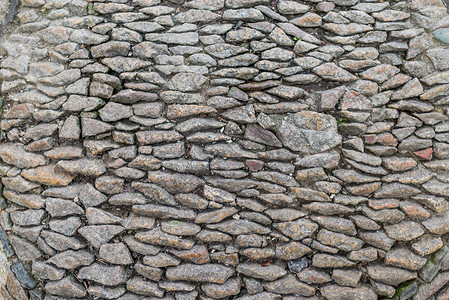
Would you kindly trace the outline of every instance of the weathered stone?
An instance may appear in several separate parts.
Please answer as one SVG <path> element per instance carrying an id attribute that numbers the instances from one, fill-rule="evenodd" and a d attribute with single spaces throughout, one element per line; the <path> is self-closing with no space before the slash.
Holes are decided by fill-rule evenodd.
<path id="1" fill-rule="evenodd" d="M 158 228 L 156 228 L 146 232 L 141 232 L 136 234 L 136 238 L 141 241 L 150 244 L 173 247 L 183 249 L 189 249 L 193 247 L 195 241 L 188 239 L 182 239 L 177 236 L 166 233 L 162 231 Z"/>
<path id="2" fill-rule="evenodd" d="M 136 136 L 139 143 L 146 144 L 150 144 L 159 143 L 163 141 L 166 142 L 174 142 L 182 139 L 182 135 L 180 134 L 176 131 L 164 131 L 155 130 L 151 131 L 140 131 L 136 133 Z"/>
<path id="3" fill-rule="evenodd" d="M 130 48 L 130 43 L 126 42 L 116 41 L 109 41 L 111 42 L 104 43 L 100 45 L 91 47 L 91 50 L 92 56 L 96 58 L 101 57 L 127 56 L 128 53 Z"/>
<path id="4" fill-rule="evenodd" d="M 113 287 L 107 287 L 99 285 L 91 285 L 87 290 L 88 293 L 94 297 L 96 297 L 108 299 L 116 299 L 123 295 L 126 291 L 125 288 L 121 287 L 111 288 Z"/>
<path id="5" fill-rule="evenodd" d="M 124 227 L 115 225 L 97 225 L 93 226 L 86 226 L 79 229 L 78 232 L 96 248 L 99 248 L 102 244 L 106 243 L 110 240 L 115 236 L 124 232 L 125 231 Z"/>
<path id="6" fill-rule="evenodd" d="M 237 43 L 240 42 L 245 42 L 251 40 L 260 38 L 264 36 L 260 31 L 246 27 L 241 29 L 229 31 L 226 35 L 226 41 L 231 42 Z"/>
<path id="7" fill-rule="evenodd" d="M 281 277 L 286 274 L 285 269 L 279 266 L 274 265 L 262 266 L 256 263 L 243 263 L 238 265 L 237 270 L 238 272 L 251 277 L 258 278 L 271 281 L 275 280 Z"/>
<path id="8" fill-rule="evenodd" d="M 283 120 L 281 125 L 278 130 L 278 137 L 284 145 L 294 151 L 299 151 L 306 154 L 313 154 L 319 152 L 325 151 L 334 147 L 341 142 L 341 137 L 336 131 L 336 121 L 331 117 L 314 112 L 304 111 L 289 116 Z"/>
<path id="9" fill-rule="evenodd" d="M 125 57 L 113 57 L 109 58 L 104 58 L 100 61 L 114 71 L 119 73 L 124 72 L 129 72 L 144 68 L 152 64 L 149 62 L 144 61 L 137 58 Z"/>
<path id="10" fill-rule="evenodd" d="M 85 297 L 87 293 L 83 285 L 82 285 L 72 276 L 68 276 L 58 281 L 52 281 L 48 282 L 45 286 L 45 290 L 50 294 L 65 297 L 74 297 L 76 298 Z"/>
<path id="11" fill-rule="evenodd" d="M 315 267 L 320 268 L 333 268 L 346 267 L 350 267 L 354 265 L 354 263 L 348 260 L 344 257 L 336 255 L 322 254 L 315 254 L 313 257 L 312 265 Z"/>
<path id="12" fill-rule="evenodd" d="M 138 214 L 165 219 L 171 219 L 169 218 L 180 219 L 185 219 L 190 220 L 196 218 L 196 213 L 192 210 L 184 209 L 180 209 L 166 206 L 151 204 L 144 205 L 133 205 L 133 211 Z"/>
<path id="13" fill-rule="evenodd" d="M 68 28 L 60 26 L 51 26 L 39 32 L 39 36 L 45 41 L 49 43 L 56 44 L 58 44 L 63 43 L 68 41 L 70 36 L 70 33 L 72 33 L 73 29 Z"/>
<path id="14" fill-rule="evenodd" d="M 361 33 L 373 30 L 373 27 L 366 25 L 354 23 L 344 24 L 327 23 L 322 26 L 323 30 L 324 29 L 332 32 L 338 35 L 345 36 L 353 35 L 354 34 Z"/>
<path id="15" fill-rule="evenodd" d="M 115 243 L 113 244 L 105 244 L 101 245 L 99 252 L 99 256 L 107 262 L 112 264 L 127 265 L 132 264 L 133 262 L 133 258 L 132 260 L 131 254 L 125 244 L 121 243 Z"/>
<path id="16" fill-rule="evenodd" d="M 422 222 L 422 223 L 426 229 L 435 234 L 441 235 L 446 233 L 449 232 L 449 225 L 447 222 L 447 217 L 449 213 L 447 210 L 444 214 L 435 215 L 428 219 Z"/>
<path id="17" fill-rule="evenodd" d="M 78 274 L 78 278 L 81 279 L 91 280 L 104 285 L 109 286 L 115 286 L 126 282 L 127 278 L 124 267 L 120 266 L 110 266 L 102 264 L 95 262 L 89 266 L 81 268 Z"/>
<path id="18" fill-rule="evenodd" d="M 387 265 L 391 265 L 396 267 L 400 267 L 415 271 L 418 270 L 426 263 L 427 259 L 422 257 L 415 254 L 411 251 L 405 248 L 397 248 L 390 250 L 387 254 L 385 258 L 385 262 Z"/>
<path id="19" fill-rule="evenodd" d="M 226 282 L 234 273 L 234 268 L 221 265 L 217 264 L 206 264 L 202 265 L 188 264 L 181 264 L 180 266 L 167 268 L 166 275 L 167 279 L 172 280 L 178 280 L 194 282 L 206 282 L 222 284 Z"/>
<path id="20" fill-rule="evenodd" d="M 447 62 L 444 58 L 449 52 L 447 49 L 441 48 L 435 48 L 428 50 L 426 53 L 432 62 L 434 66 L 437 70 L 444 70 L 448 68 L 449 68 L 449 64 Z"/>
<path id="21" fill-rule="evenodd" d="M 151 182 L 162 185 L 164 187 L 171 193 L 183 193 L 190 192 L 197 188 L 203 184 L 203 180 L 197 177 L 192 175 L 182 174 L 172 174 L 165 172 L 156 171 L 148 173 L 148 178 Z"/>
<path id="22" fill-rule="evenodd" d="M 298 220 L 290 222 L 274 223 L 274 227 L 281 231 L 284 234 L 290 237 L 295 240 L 300 240 L 306 237 L 313 235 L 317 231 L 319 226 L 315 223 L 307 219 L 298 219 Z"/>
<path id="23" fill-rule="evenodd" d="M 31 243 L 19 237 L 13 235 L 9 235 L 9 241 L 14 249 L 16 254 L 21 261 L 33 261 L 38 258 L 41 257 L 41 252 Z"/>
<path id="24" fill-rule="evenodd" d="M 317 235 L 317 240 L 326 245 L 332 246 L 344 251 L 351 251 L 360 250 L 364 244 L 362 240 L 344 235 L 345 234 L 331 232 L 325 229 L 321 229 Z"/>
<path id="25" fill-rule="evenodd" d="M 395 241 L 395 240 L 388 237 L 385 233 L 381 232 L 361 232 L 360 234 L 359 232 L 359 237 L 366 242 L 366 243 L 378 248 L 382 249 L 386 251 L 389 251 L 392 246 L 394 245 Z"/>
<path id="26" fill-rule="evenodd" d="M 366 286 L 358 287 L 357 288 L 345 287 L 337 285 L 325 285 L 321 290 L 322 295 L 327 299 L 332 300 L 342 299 L 346 298 L 351 299 L 349 298 L 360 299 L 368 299 L 372 300 L 377 299 L 377 296 L 372 289 Z"/>
<path id="27" fill-rule="evenodd" d="M 71 215 L 81 215 L 85 212 L 84 211 L 80 206 L 70 200 L 65 200 L 57 198 L 47 198 L 46 203 L 46 209 L 48 212 L 52 217 L 59 217 Z"/>
<path id="28" fill-rule="evenodd" d="M 145 279 L 139 276 L 135 276 L 127 281 L 127 290 L 128 290 L 137 294 L 151 296 L 162 297 L 164 294 L 164 290 L 160 289 L 156 283 L 150 281 L 144 280 Z"/>
<path id="29" fill-rule="evenodd" d="M 185 73 L 181 73 L 176 75 L 168 82 L 168 88 L 169 88 L 176 91 L 188 92 L 192 92 L 197 91 L 206 83 L 207 79 L 207 78 L 201 75 L 195 74 Z"/>
<path id="30" fill-rule="evenodd" d="M 2 178 L 2 182 L 5 188 L 8 189 L 16 191 L 22 193 L 35 189 L 40 187 L 40 185 L 29 181 L 24 179 L 22 176 L 17 176 L 13 177 L 4 177 Z"/>
<path id="31" fill-rule="evenodd" d="M 51 165 L 47 166 L 44 166 L 33 169 L 24 170 L 21 174 L 24 177 L 32 181 L 47 185 L 54 186 L 66 186 L 71 183 L 74 178 L 75 177 L 63 171 L 57 169 L 55 165 Z"/>
<path id="32" fill-rule="evenodd" d="M 50 265 L 40 261 L 34 261 L 32 265 L 32 274 L 38 278 L 40 279 L 55 280 L 60 280 L 64 277 L 65 271 L 54 267 Z"/>
<path id="33" fill-rule="evenodd" d="M 241 279 L 239 278 L 230 278 L 223 284 L 207 283 L 202 285 L 201 288 L 207 296 L 214 298 L 220 298 L 227 297 L 238 294 L 240 292 L 241 284 Z"/>
<path id="34" fill-rule="evenodd" d="M 407 185 L 396 183 L 393 183 L 389 184 L 383 184 L 380 190 L 376 191 L 375 195 L 374 193 L 375 198 L 385 198 L 389 197 L 406 198 L 420 193 L 420 190 L 416 188 L 409 185 Z"/>
<path id="35" fill-rule="evenodd" d="M 314 294 L 315 290 L 313 287 L 298 281 L 294 275 L 290 274 L 283 278 L 275 281 L 269 282 L 264 284 L 265 289 L 270 292 L 285 294 L 293 294 L 297 295 L 310 296 Z"/>
<path id="36" fill-rule="evenodd" d="M 86 29 L 77 29 L 72 32 L 70 36 L 70 40 L 74 42 L 79 43 L 91 45 L 95 45 L 100 44 L 108 40 L 108 36 L 106 36 L 98 34 Z"/>
<path id="37" fill-rule="evenodd" d="M 251 233 L 266 234 L 271 231 L 268 228 L 251 221 L 246 220 L 242 220 L 236 219 L 238 220 L 230 220 L 215 224 L 208 225 L 207 228 L 212 229 L 217 229 L 223 232 L 233 235 L 249 234 Z"/>
<path id="38" fill-rule="evenodd" d="M 94 261 L 94 255 L 89 252 L 85 250 L 75 251 L 70 250 L 57 254 L 49 259 L 48 262 L 54 264 L 60 268 L 69 269 L 75 269 L 80 266 L 84 266 L 89 265 Z"/>
<path id="39" fill-rule="evenodd" d="M 309 6 L 295 2 L 295 1 L 282 0 L 277 3 L 277 7 L 280 13 L 283 14 L 301 14 L 307 12 L 310 8 Z"/>
<path id="40" fill-rule="evenodd" d="M 20 144 L 5 143 L 0 146 L 0 156 L 2 160 L 6 163 L 13 165 L 19 168 L 32 168 L 47 164 L 45 157 L 39 154 L 32 153 L 25 151 L 24 146 Z"/>
<path id="41" fill-rule="evenodd" d="M 405 281 L 413 279 L 417 277 L 417 274 L 403 269 L 392 267 L 388 267 L 380 265 L 373 265 L 367 267 L 368 275 L 373 279 L 383 283 L 395 286 Z"/>
<path id="42" fill-rule="evenodd" d="M 313 72 L 318 75 L 325 79 L 330 80 L 341 82 L 351 82 L 356 80 L 358 78 L 353 75 L 347 71 L 339 67 L 333 63 L 326 63 L 314 68 Z"/>
<path id="43" fill-rule="evenodd" d="M 81 158 L 83 159 L 67 161 L 62 161 L 58 162 L 56 166 L 71 174 L 80 174 L 86 176 L 98 176 L 102 174 L 106 171 L 105 163 L 100 160 Z"/>
<path id="44" fill-rule="evenodd" d="M 132 108 L 118 103 L 112 102 L 108 102 L 100 111 L 99 109 L 100 116 L 102 120 L 106 122 L 117 121 L 121 119 L 128 118 L 132 116 L 133 114 Z"/>

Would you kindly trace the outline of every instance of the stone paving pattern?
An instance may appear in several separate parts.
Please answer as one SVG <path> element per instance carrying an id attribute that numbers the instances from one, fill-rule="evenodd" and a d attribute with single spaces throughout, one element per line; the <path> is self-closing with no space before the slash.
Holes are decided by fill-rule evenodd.
<path id="1" fill-rule="evenodd" d="M 449 228 L 449 14 L 443 0 L 382 1 L 378 0 L 191 0 L 21 0 L 12 10 L 13 23 L 4 27 L 0 48 L 0 76 L 3 107 L 1 119 L 0 172 L 3 189 L 0 238 L 11 267 L 0 290 L 0 299 L 121 299 L 240 299 L 244 300 L 299 299 L 449 299 L 449 249 L 446 245 Z"/>

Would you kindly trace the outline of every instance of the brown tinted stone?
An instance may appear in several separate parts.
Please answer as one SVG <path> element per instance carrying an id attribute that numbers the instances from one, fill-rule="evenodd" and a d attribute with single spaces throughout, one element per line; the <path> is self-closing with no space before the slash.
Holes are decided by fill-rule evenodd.
<path id="1" fill-rule="evenodd" d="M 275 223 L 274 226 L 276 228 L 284 234 L 290 237 L 295 240 L 300 240 L 306 237 L 313 235 L 317 231 L 319 226 L 315 223 L 307 219 L 299 219 L 295 221 L 279 223 Z"/>
<path id="2" fill-rule="evenodd" d="M 202 264 L 209 263 L 210 261 L 209 254 L 207 248 L 203 245 L 197 245 L 190 248 L 192 249 L 186 250 L 171 250 L 168 252 L 184 260 L 197 264 Z"/>
<path id="3" fill-rule="evenodd" d="M 412 221 L 404 221 L 394 225 L 389 225 L 385 227 L 386 232 L 389 237 L 401 241 L 409 241 L 417 238 L 425 233 L 424 229 L 422 227 L 419 223 Z"/>
<path id="4" fill-rule="evenodd" d="M 74 174 L 79 174 L 87 176 L 98 176 L 104 173 L 106 170 L 104 162 L 100 160 L 94 159 L 82 158 L 78 160 L 62 161 L 58 162 L 56 166 L 69 173 Z"/>
<path id="5" fill-rule="evenodd" d="M 350 237 L 340 233 L 336 233 L 325 229 L 321 229 L 317 235 L 317 239 L 322 243 L 326 245 L 332 246 L 344 251 L 352 251 L 361 249 L 364 243 L 362 240 L 352 237 Z"/>
<path id="6" fill-rule="evenodd" d="M 263 266 L 257 263 L 248 262 L 246 263 L 242 263 L 238 265 L 237 270 L 238 272 L 251 277 L 272 281 L 277 279 L 283 276 L 287 273 L 285 269 L 279 266 L 272 264 L 267 265 L 269 266 Z"/>
<path id="7" fill-rule="evenodd" d="M 400 158 L 391 157 L 387 158 L 384 158 L 383 161 L 384 166 L 389 170 L 397 172 L 405 171 L 411 169 L 417 165 L 416 161 L 410 158 Z"/>
<path id="8" fill-rule="evenodd" d="M 426 263 L 427 259 L 423 257 L 419 256 L 415 254 L 411 251 L 405 248 L 394 248 L 388 252 L 385 258 L 385 263 L 388 265 L 405 268 L 414 271 L 418 270 Z"/>
<path id="9" fill-rule="evenodd" d="M 47 165 L 49 166 L 44 166 L 33 169 L 24 170 L 21 174 L 24 177 L 32 181 L 51 186 L 66 186 L 71 183 L 74 178 L 75 177 L 57 168 L 56 165 Z"/>
<path id="10" fill-rule="evenodd" d="M 428 211 L 420 205 L 414 202 L 410 201 L 401 201 L 400 206 L 403 211 L 409 216 L 413 218 L 424 219 L 425 219 L 431 216 L 430 212 Z"/>
<path id="11" fill-rule="evenodd" d="M 241 284 L 241 280 L 238 276 L 237 278 L 232 278 L 228 279 L 225 283 L 221 284 L 211 283 L 206 283 L 201 286 L 201 288 L 207 296 L 211 297 L 215 299 L 223 298 L 231 296 L 236 295 L 240 292 Z"/>
<path id="12" fill-rule="evenodd" d="M 7 119 L 21 119 L 21 118 L 25 119 L 31 117 L 34 111 L 34 107 L 32 104 L 26 103 L 22 103 L 24 104 L 17 104 L 12 106 L 7 112 L 3 114 L 3 117 Z"/>
<path id="13" fill-rule="evenodd" d="M 291 243 L 284 244 L 280 244 L 276 245 L 276 257 L 284 261 L 300 258 L 307 254 L 312 252 L 312 250 L 308 247 L 298 242 L 289 242 Z"/>
<path id="14" fill-rule="evenodd" d="M 376 260 L 378 257 L 378 253 L 376 249 L 374 248 L 364 248 L 359 250 L 350 252 L 347 257 L 348 257 L 348 259 L 356 261 L 369 262 Z"/>

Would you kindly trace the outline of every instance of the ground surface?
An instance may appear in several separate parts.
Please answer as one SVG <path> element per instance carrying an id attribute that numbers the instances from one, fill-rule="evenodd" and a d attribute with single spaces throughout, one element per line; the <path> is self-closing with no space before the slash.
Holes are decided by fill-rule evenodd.
<path id="1" fill-rule="evenodd" d="M 17 4 L 1 2 L 2 34 L 0 48 L 0 77 L 3 106 L 1 119 L 0 168 L 3 190 L 0 237 L 8 263 L 2 263 L 0 298 L 5 299 L 320 299 L 448 299 L 449 251 L 446 245 L 449 228 L 449 48 L 449 17 L 443 0 L 383 1 L 339 0 L 324 1 L 212 0 L 116 0 L 112 1 L 24 0 Z"/>

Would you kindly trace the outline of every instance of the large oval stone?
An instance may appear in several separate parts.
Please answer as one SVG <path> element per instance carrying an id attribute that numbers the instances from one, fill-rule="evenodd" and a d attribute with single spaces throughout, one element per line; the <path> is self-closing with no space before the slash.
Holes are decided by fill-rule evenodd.
<path id="1" fill-rule="evenodd" d="M 290 115 L 283 119 L 281 124 L 278 129 L 277 134 L 282 143 L 291 150 L 300 152 L 306 154 L 313 154 L 326 151 L 336 146 L 341 143 L 342 139 L 341 135 L 337 132 L 337 123 L 334 117 L 328 115 L 310 111 L 302 111 L 297 113 Z"/>

